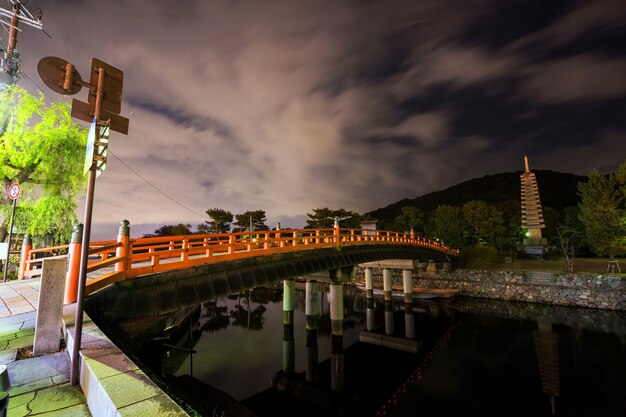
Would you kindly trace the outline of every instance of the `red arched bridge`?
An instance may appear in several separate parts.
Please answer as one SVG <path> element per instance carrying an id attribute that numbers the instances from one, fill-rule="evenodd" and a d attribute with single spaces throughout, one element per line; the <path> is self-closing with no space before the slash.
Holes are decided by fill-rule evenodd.
<path id="1" fill-rule="evenodd" d="M 207 264 L 214 264 L 279 254 L 315 251 L 329 253 L 328 249 L 345 250 L 360 247 L 364 249 L 387 249 L 386 254 L 375 257 L 362 256 L 349 259 L 366 261 L 407 255 L 389 249 L 422 248 L 428 253 L 458 256 L 459 250 L 445 246 L 443 242 L 435 241 L 411 234 L 390 231 L 340 228 L 308 229 L 289 229 L 245 232 L 156 237 L 130 238 L 128 222 L 124 221 L 120 227 L 120 232 L 116 241 L 91 242 L 89 250 L 88 279 L 86 286 L 86 296 L 111 284 L 144 275 L 174 270 L 188 269 Z M 20 268 L 20 279 L 39 275 L 41 263 L 45 257 L 68 256 L 67 283 L 78 283 L 82 231 L 76 229 L 71 244 L 33 249 L 29 240 L 25 240 L 22 249 Z M 66 294 L 66 302 L 75 302 L 75 292 Z M 320 262 L 318 269 L 337 264 Z M 54 255 L 65 250 L 68 255 Z"/>

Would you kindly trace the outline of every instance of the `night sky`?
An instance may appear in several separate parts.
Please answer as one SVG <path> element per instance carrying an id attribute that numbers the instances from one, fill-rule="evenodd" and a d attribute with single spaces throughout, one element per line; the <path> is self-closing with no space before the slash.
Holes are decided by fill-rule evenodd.
<path id="1" fill-rule="evenodd" d="M 391 203 L 441 189 L 478 176 L 523 169 L 523 155 L 529 155 L 531 167 L 585 175 L 593 168 L 612 173 L 626 156 L 626 8 L 623 1 L 491 1 L 483 0 L 335 1 L 105 1 L 30 1 L 27 6 L 34 15 L 41 7 L 45 33 L 25 26 L 17 39 L 24 75 L 18 84 L 32 92 L 41 87 L 52 101 L 86 100 L 85 90 L 73 97 L 54 94 L 39 80 L 35 63 L 44 56 L 59 56 L 73 63 L 85 79 L 93 56 L 125 71 L 122 115 L 131 119 L 129 136 L 112 133 L 110 150 L 137 173 L 180 204 L 171 201 L 112 156 L 107 171 L 97 179 L 92 238 L 113 238 L 120 220 L 129 219 L 133 236 L 149 232 L 164 224 L 203 222 L 205 209 L 219 206 L 235 213 L 264 208 L 271 226 L 302 227 L 306 213 L 317 207 L 345 208 L 363 213 Z"/>

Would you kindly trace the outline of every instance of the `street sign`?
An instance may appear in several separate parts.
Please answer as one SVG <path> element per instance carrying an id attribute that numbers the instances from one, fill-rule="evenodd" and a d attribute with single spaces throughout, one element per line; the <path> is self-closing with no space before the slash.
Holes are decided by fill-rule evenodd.
<path id="1" fill-rule="evenodd" d="M 101 112 L 100 120 L 110 120 L 110 129 L 123 134 L 128 134 L 129 124 L 129 119 L 103 109 Z M 72 102 L 71 117 L 91 123 L 94 117 L 94 111 L 89 104 L 75 99 Z"/>
<path id="2" fill-rule="evenodd" d="M 41 59 L 38 63 L 37 70 L 42 81 L 50 88 L 57 93 L 65 95 L 72 95 L 78 93 L 82 88 L 80 84 L 82 80 L 80 75 L 73 65 L 61 58 L 50 56 Z M 63 85 L 70 85 L 69 89 L 65 89 Z M 68 74 L 70 76 L 68 81 L 67 79 Z"/>
<path id="3" fill-rule="evenodd" d="M 18 198 L 20 194 L 21 189 L 18 183 L 14 183 L 10 186 L 9 191 L 9 198 L 12 200 L 14 200 Z"/>
<path id="4" fill-rule="evenodd" d="M 99 140 L 95 142 L 96 147 L 94 157 L 95 162 L 96 160 L 96 178 L 106 169 L 106 165 L 108 153 L 109 133 L 110 129 L 108 124 L 100 129 L 100 136 Z"/>
<path id="5" fill-rule="evenodd" d="M 95 58 L 92 59 L 90 84 L 94 86 L 98 85 L 98 68 L 104 68 L 105 74 L 103 90 L 102 109 L 114 113 L 119 114 L 121 110 L 122 91 L 123 83 L 123 72 L 116 68 Z M 95 90 L 91 90 L 88 97 L 88 101 L 90 108 L 94 109 L 96 100 Z M 107 120 L 103 113 L 100 118 L 102 120 Z"/>
<path id="6" fill-rule="evenodd" d="M 86 152 L 84 164 L 84 172 L 83 170 L 84 175 L 88 173 L 93 163 L 95 141 L 97 121 L 94 117 L 93 119 L 88 133 L 86 148 Z"/>

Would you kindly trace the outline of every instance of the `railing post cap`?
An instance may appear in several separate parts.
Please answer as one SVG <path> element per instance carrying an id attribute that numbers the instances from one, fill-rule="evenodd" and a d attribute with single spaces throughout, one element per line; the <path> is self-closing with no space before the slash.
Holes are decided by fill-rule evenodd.
<path id="1" fill-rule="evenodd" d="M 23 245 L 32 245 L 32 239 L 30 234 L 25 234 L 24 237 L 23 241 Z"/>
<path id="2" fill-rule="evenodd" d="M 130 234 L 130 229 L 129 224 L 130 224 L 128 220 L 122 220 L 120 224 L 118 235 L 122 235 L 127 236 Z"/>
<path id="3" fill-rule="evenodd" d="M 71 243 L 75 243 L 82 242 L 83 228 L 83 224 L 79 223 L 74 225 L 73 230 L 71 237 Z"/>

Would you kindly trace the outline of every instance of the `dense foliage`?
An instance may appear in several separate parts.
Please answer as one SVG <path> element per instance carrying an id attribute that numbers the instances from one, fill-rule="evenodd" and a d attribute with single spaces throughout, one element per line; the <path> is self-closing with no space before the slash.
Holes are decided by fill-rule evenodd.
<path id="1" fill-rule="evenodd" d="M 617 173 L 605 176 L 595 170 L 590 173 L 588 182 L 579 184 L 579 192 L 581 200 L 578 206 L 580 210 L 579 217 L 585 228 L 585 240 L 598 255 L 608 255 L 611 259 L 618 255 L 626 253 L 626 206 L 626 160 L 620 167 Z"/>
<path id="2" fill-rule="evenodd" d="M 305 228 L 333 228 L 335 219 L 337 219 L 340 227 L 347 228 L 360 228 L 361 217 L 358 213 L 341 208 L 337 209 L 331 209 L 327 207 L 323 208 L 319 208 L 313 209 L 313 213 L 307 213 L 308 218 Z"/>
<path id="3" fill-rule="evenodd" d="M 206 210 L 207 215 L 211 218 L 211 221 L 205 221 L 205 223 L 198 225 L 198 233 L 222 233 L 229 232 L 234 217 L 232 213 L 226 210 L 218 208 L 214 208 Z"/>
<path id="4" fill-rule="evenodd" d="M 83 168 L 87 135 L 86 130 L 71 121 L 69 103 L 56 103 L 46 106 L 42 95 L 35 97 L 19 87 L 11 87 L 0 94 L 0 109 L 3 114 L 8 113 L 8 123 L 6 131 L 0 137 L 0 179 L 2 183 L 2 196 L 0 200 L 0 241 L 4 240 L 7 233 L 11 202 L 8 197 L 8 189 L 13 182 L 17 182 L 21 185 L 22 193 L 19 198 L 15 222 L 18 230 L 35 236 L 54 235 L 58 241 L 68 240 L 73 226 L 77 221 L 75 215 L 77 196 L 84 183 Z"/>

